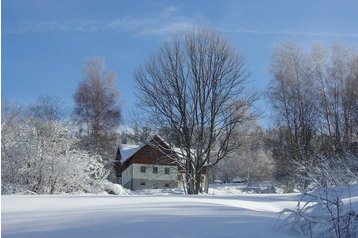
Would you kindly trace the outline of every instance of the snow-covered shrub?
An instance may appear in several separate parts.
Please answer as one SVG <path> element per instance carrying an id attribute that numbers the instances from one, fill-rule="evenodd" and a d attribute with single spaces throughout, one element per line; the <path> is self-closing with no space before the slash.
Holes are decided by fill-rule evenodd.
<path id="1" fill-rule="evenodd" d="M 358 234 L 358 213 L 351 208 L 350 204 L 344 204 L 342 201 L 344 190 L 335 188 L 337 189 L 322 189 L 316 192 L 303 194 L 295 209 L 285 209 L 280 212 L 280 217 L 284 217 L 280 225 L 281 228 L 287 228 L 292 231 L 294 231 L 309 237 L 334 237 L 338 238 L 349 237 L 356 237 Z M 285 217 L 284 215 L 289 215 Z"/>
<path id="2" fill-rule="evenodd" d="M 70 125 L 64 121 L 54 120 L 42 120 L 38 118 L 26 116 L 27 117 L 15 116 L 11 113 L 2 115 L 2 133 L 1 144 L 2 148 L 1 152 L 2 162 L 1 174 L 2 180 L 2 193 L 16 193 L 27 190 L 37 193 L 51 193 L 81 191 L 89 183 L 96 179 L 101 179 L 106 176 L 107 172 L 104 168 L 101 157 L 97 155 L 84 151 L 79 150 L 75 147 L 77 140 L 71 132 Z"/>
<path id="3" fill-rule="evenodd" d="M 306 186 L 308 190 L 312 189 L 332 187 L 339 186 L 347 186 L 358 182 L 358 158 L 351 153 L 348 152 L 340 156 L 336 155 L 328 157 L 323 155 L 315 157 L 314 161 L 307 161 L 297 162 L 296 166 L 301 175 L 299 179 L 309 186 Z"/>
<path id="4" fill-rule="evenodd" d="M 27 187 L 24 186 L 20 184 L 16 184 L 2 183 L 1 186 L 1 194 L 37 194 L 31 191 L 27 190 Z"/>
<path id="5" fill-rule="evenodd" d="M 347 154 L 342 157 L 320 157 L 316 158 L 315 165 L 303 164 L 298 165 L 300 171 L 306 176 L 303 178 L 309 189 L 314 192 L 303 192 L 302 197 L 295 209 L 285 209 L 280 212 L 280 218 L 283 218 L 280 223 L 279 227 L 289 229 L 310 237 L 333 237 L 337 238 L 348 237 L 358 237 L 358 213 L 351 205 L 351 196 L 350 189 L 353 184 L 357 184 L 358 158 L 351 154 Z M 346 205 L 342 202 L 343 197 L 346 201 Z"/>
<path id="6" fill-rule="evenodd" d="M 240 190 L 245 193 L 276 193 L 274 185 L 271 183 L 258 182 L 254 181 L 250 181 L 245 184 L 245 186 Z"/>
<path id="7" fill-rule="evenodd" d="M 104 193 L 108 194 L 119 195 L 128 195 L 132 194 L 132 191 L 128 189 L 122 188 L 124 187 L 118 184 L 112 183 L 106 180 L 95 180 L 93 181 L 85 187 L 85 192 L 89 193 L 100 194 Z"/>
<path id="8" fill-rule="evenodd" d="M 66 155 L 60 156 L 53 158 L 56 164 L 49 173 L 48 181 L 51 182 L 50 186 L 50 190 L 44 191 L 49 193 L 58 192 L 68 192 L 83 191 L 87 184 L 89 184 L 93 181 L 99 179 L 103 179 L 107 173 L 104 169 L 101 157 L 97 155 L 90 155 L 87 151 L 70 150 Z"/>

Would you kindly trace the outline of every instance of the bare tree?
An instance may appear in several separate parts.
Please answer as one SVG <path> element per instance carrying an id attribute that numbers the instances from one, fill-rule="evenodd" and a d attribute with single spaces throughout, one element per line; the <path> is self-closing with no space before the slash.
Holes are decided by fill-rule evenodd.
<path id="1" fill-rule="evenodd" d="M 181 164 L 186 173 L 186 185 L 189 194 L 197 194 L 201 189 L 201 175 L 210 167 L 215 165 L 227 155 L 237 144 L 230 140 L 236 125 L 252 119 L 254 115 L 249 112 L 257 96 L 245 92 L 245 81 L 248 77 L 248 66 L 244 56 L 237 52 L 223 36 L 214 32 L 199 30 L 174 35 L 171 40 L 163 45 L 157 54 L 149 57 L 144 64 L 135 71 L 134 77 L 137 83 L 138 93 L 142 108 L 150 114 L 150 122 L 154 128 L 168 128 L 172 133 L 170 142 L 180 148 L 179 156 Z"/>
<path id="2" fill-rule="evenodd" d="M 273 55 L 270 70 L 273 77 L 269 91 L 269 96 L 275 113 L 275 117 L 277 124 L 277 135 L 276 140 L 280 140 L 279 144 L 275 143 L 280 147 L 274 150 L 274 155 L 279 161 L 279 165 L 285 165 L 282 169 L 288 171 L 287 175 L 292 179 L 285 178 L 286 181 L 293 181 L 296 183 L 299 181 L 294 181 L 297 172 L 292 161 L 303 161 L 312 160 L 313 156 L 313 148 L 312 144 L 317 117 L 317 102 L 315 90 L 315 83 L 313 75 L 314 70 L 312 69 L 309 57 L 302 51 L 296 43 L 291 42 L 276 48 Z"/>
<path id="3" fill-rule="evenodd" d="M 27 114 L 33 118 L 44 121 L 59 121 L 64 119 L 65 115 L 65 110 L 61 99 L 57 97 L 54 97 L 47 95 L 43 96 L 39 96 L 34 104 L 31 105 L 27 111 Z"/>
<path id="4" fill-rule="evenodd" d="M 74 97 L 76 103 L 74 112 L 76 121 L 80 127 L 81 142 L 84 149 L 100 154 L 105 160 L 113 159 L 116 150 L 117 138 L 117 129 L 121 120 L 121 113 L 118 98 L 119 93 L 116 88 L 116 77 L 114 73 L 106 70 L 103 62 L 104 61 L 98 58 L 93 58 L 85 63 L 84 71 L 85 77 L 80 83 Z"/>
<path id="5" fill-rule="evenodd" d="M 319 98 L 320 132 L 325 145 L 323 150 L 331 152 L 332 148 L 335 153 L 341 154 L 352 147 L 352 142 L 357 136 L 357 117 L 358 113 L 357 109 L 358 91 L 358 53 L 341 44 L 335 44 L 330 55 L 326 49 L 322 46 L 318 45 L 314 48 L 312 54 L 314 58 L 315 72 L 317 83 L 317 91 L 321 97 Z"/>

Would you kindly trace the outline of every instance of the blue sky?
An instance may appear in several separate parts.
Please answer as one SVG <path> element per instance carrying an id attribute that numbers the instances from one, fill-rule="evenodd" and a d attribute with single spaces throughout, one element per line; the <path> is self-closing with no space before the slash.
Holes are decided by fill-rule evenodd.
<path id="1" fill-rule="evenodd" d="M 89 58 L 95 56 L 103 57 L 108 68 L 116 72 L 118 79 L 118 86 L 125 116 L 135 107 L 135 86 L 132 75 L 135 68 L 142 64 L 148 55 L 154 53 L 165 39 L 169 38 L 171 32 L 201 27 L 210 28 L 220 31 L 247 57 L 251 71 L 249 86 L 263 92 L 271 78 L 267 71 L 273 46 L 289 40 L 295 40 L 305 48 L 319 41 L 328 45 L 338 41 L 358 46 L 358 0 L 327 1 L 319 0 L 296 1 L 282 0 L 248 1 L 244 0 L 230 1 L 167 1 L 155 0 L 149 1 L 87 0 L 2 0 L 2 97 L 23 104 L 31 103 L 40 95 L 46 94 L 61 97 L 68 107 L 73 107 L 73 95 L 82 76 L 83 63 Z M 258 106 L 264 109 L 266 123 L 269 114 L 262 100 Z"/>

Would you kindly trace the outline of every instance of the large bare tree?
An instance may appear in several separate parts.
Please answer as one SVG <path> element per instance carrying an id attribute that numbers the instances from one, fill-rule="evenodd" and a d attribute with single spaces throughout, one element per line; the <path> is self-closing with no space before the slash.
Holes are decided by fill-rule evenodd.
<path id="1" fill-rule="evenodd" d="M 186 173 L 186 189 L 189 194 L 197 194 L 202 189 L 201 176 L 208 167 L 214 166 L 228 154 L 238 144 L 231 140 L 236 125 L 251 120 L 254 116 L 251 112 L 251 107 L 257 96 L 245 92 L 245 81 L 248 77 L 248 65 L 244 56 L 237 51 L 223 36 L 215 32 L 199 30 L 192 31 L 173 35 L 170 41 L 164 43 L 157 53 L 147 58 L 146 62 L 135 71 L 134 77 L 137 84 L 138 94 L 142 108 L 148 113 L 151 126 L 158 129 L 167 128 L 166 131 L 171 131 L 169 143 L 178 147 L 179 161 Z"/>
<path id="2" fill-rule="evenodd" d="M 106 70 L 103 61 L 99 58 L 93 58 L 86 62 L 84 69 L 84 79 L 81 81 L 74 97 L 75 101 L 75 119 L 81 129 L 82 146 L 86 149 L 98 153 L 106 160 L 111 160 L 114 156 L 117 139 L 116 136 L 117 131 L 116 130 L 120 124 L 121 116 L 120 106 L 118 100 L 119 92 L 118 94 L 116 83 L 116 77 L 114 73 Z"/>

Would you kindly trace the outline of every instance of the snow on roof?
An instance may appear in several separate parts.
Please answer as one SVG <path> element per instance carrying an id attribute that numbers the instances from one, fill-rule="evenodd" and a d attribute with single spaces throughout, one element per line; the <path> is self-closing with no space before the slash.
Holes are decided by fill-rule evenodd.
<path id="1" fill-rule="evenodd" d="M 121 144 L 120 147 L 121 158 L 120 162 L 123 163 L 125 162 L 134 154 L 141 148 L 143 147 L 143 145 L 139 145 L 125 144 Z"/>
<path id="2" fill-rule="evenodd" d="M 127 144 L 121 144 L 120 147 L 121 158 L 120 162 L 123 164 L 125 162 L 140 149 L 145 145 L 141 144 L 143 145 Z M 179 148 L 173 148 L 173 151 L 181 158 L 183 158 L 185 153 L 185 151 Z M 166 143 L 165 140 L 164 142 Z"/>
<path id="3" fill-rule="evenodd" d="M 170 147 L 170 144 L 165 141 L 162 137 L 157 134 L 155 134 L 152 139 L 152 140 L 156 138 L 156 137 L 160 139 L 166 146 Z"/>
<path id="4" fill-rule="evenodd" d="M 125 162 L 140 149 L 146 144 L 137 145 L 131 144 L 121 144 L 120 147 L 121 158 L 120 162 L 123 164 Z M 180 162 L 184 162 L 187 155 L 186 151 L 180 148 L 175 147 L 171 147 L 169 143 L 168 143 L 162 138 L 158 135 L 157 134 L 151 139 L 155 139 L 155 137 L 159 138 L 162 142 L 166 144 L 182 161 Z M 196 151 L 195 149 L 191 149 L 190 152 L 191 155 L 194 155 Z"/>

